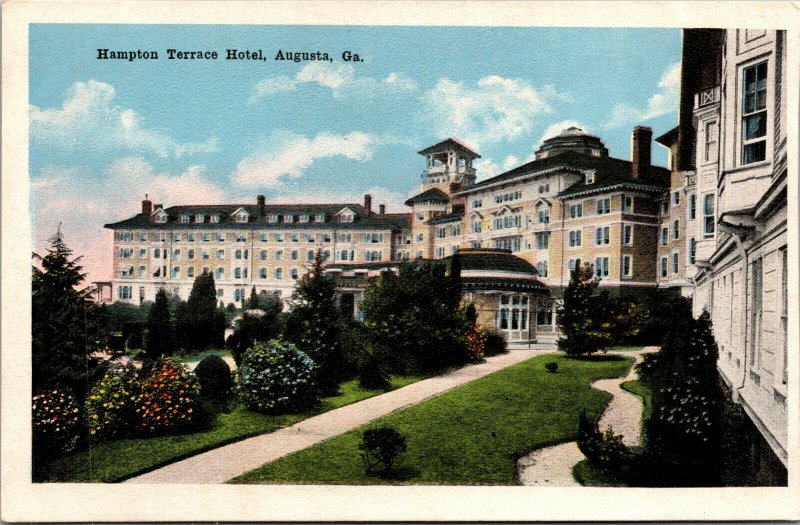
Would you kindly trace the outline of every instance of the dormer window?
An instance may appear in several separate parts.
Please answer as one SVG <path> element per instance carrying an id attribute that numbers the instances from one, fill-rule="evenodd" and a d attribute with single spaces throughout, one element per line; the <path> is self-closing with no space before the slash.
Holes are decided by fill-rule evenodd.
<path id="1" fill-rule="evenodd" d="M 345 223 L 352 223 L 354 219 L 354 215 L 347 213 L 340 215 L 340 222 Z"/>
<path id="2" fill-rule="evenodd" d="M 210 216 L 210 223 L 219 223 L 220 217 L 220 215 L 218 214 L 213 214 L 211 215 Z"/>
<path id="3" fill-rule="evenodd" d="M 325 214 L 323 213 L 319 213 L 315 215 L 315 222 L 320 223 L 324 223 L 325 221 Z"/>
<path id="4" fill-rule="evenodd" d="M 238 223 L 247 223 L 249 218 L 249 214 L 248 213 L 242 210 L 238 210 L 234 215 L 234 221 Z"/>
<path id="5" fill-rule="evenodd" d="M 195 223 L 203 223 L 205 218 L 204 214 L 196 214 L 195 219 Z"/>
<path id="6" fill-rule="evenodd" d="M 166 223 L 167 221 L 167 214 L 161 209 L 155 213 L 154 220 L 157 223 Z"/>
<path id="7" fill-rule="evenodd" d="M 290 214 L 286 214 L 285 216 L 284 214 L 284 223 L 293 223 L 294 221 L 294 216 Z"/>
<path id="8" fill-rule="evenodd" d="M 309 214 L 301 214 L 299 217 L 299 222 L 302 223 L 308 223 L 309 221 Z"/>
<path id="9" fill-rule="evenodd" d="M 590 172 L 592 173 L 586 173 L 585 178 L 585 184 L 589 185 L 590 184 L 594 184 L 595 180 L 595 176 L 594 172 Z"/>
<path id="10" fill-rule="evenodd" d="M 277 214 L 269 214 L 267 218 L 268 223 L 278 223 L 279 219 L 279 215 Z"/>
<path id="11" fill-rule="evenodd" d="M 191 216 L 188 214 L 181 214 L 180 218 L 180 222 L 183 223 L 189 223 L 191 220 Z"/>

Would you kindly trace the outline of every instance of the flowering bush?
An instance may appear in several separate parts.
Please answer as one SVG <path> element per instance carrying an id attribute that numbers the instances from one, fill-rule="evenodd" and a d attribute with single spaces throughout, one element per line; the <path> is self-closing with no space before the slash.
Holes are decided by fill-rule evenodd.
<path id="1" fill-rule="evenodd" d="M 488 336 L 488 332 L 482 328 L 480 324 L 476 324 L 469 329 L 467 333 L 467 350 L 470 360 L 474 362 L 482 360 L 485 355 L 486 343 Z"/>
<path id="2" fill-rule="evenodd" d="M 147 377 L 141 383 L 141 390 L 136 399 L 136 409 L 139 430 L 149 433 L 159 433 L 184 430 L 194 423 L 196 409 L 199 407 L 199 385 L 195 376 L 191 374 L 185 364 L 174 358 L 162 357 L 155 362 Z"/>
<path id="3" fill-rule="evenodd" d="M 138 392 L 138 385 L 136 371 L 131 367 L 116 365 L 109 369 L 105 375 L 91 390 L 86 402 L 86 409 L 88 417 L 88 426 L 90 437 L 99 440 L 123 437 L 130 431 L 134 423 L 135 408 Z"/>
<path id="4" fill-rule="evenodd" d="M 245 352 L 239 372 L 239 393 L 241 401 L 250 409 L 258 412 L 271 413 L 303 411 L 316 405 L 318 392 L 314 380 L 316 365 L 308 355 L 298 350 L 293 344 L 277 339 L 264 343 L 256 342 Z"/>
<path id="5" fill-rule="evenodd" d="M 79 411 L 74 399 L 71 395 L 64 391 L 57 389 L 52 389 L 33 396 L 32 401 L 32 420 L 34 459 L 39 460 L 48 457 L 53 457 L 69 452 L 75 448 L 79 438 L 78 415 Z"/>

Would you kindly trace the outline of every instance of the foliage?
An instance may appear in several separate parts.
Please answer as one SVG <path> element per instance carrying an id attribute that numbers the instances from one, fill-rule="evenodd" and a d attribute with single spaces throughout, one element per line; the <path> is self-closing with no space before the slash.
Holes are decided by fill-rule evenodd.
<path id="1" fill-rule="evenodd" d="M 217 310 L 216 289 L 214 278 L 212 272 L 204 272 L 196 277 L 186 305 L 179 304 L 176 310 L 176 332 L 178 332 L 178 338 L 188 350 L 200 350 L 210 347 L 221 347 L 224 343 L 224 332 L 226 323 L 224 314 Z"/>
<path id="2" fill-rule="evenodd" d="M 364 355 L 359 366 L 359 384 L 362 388 L 369 389 L 373 389 L 388 390 L 391 386 L 390 375 L 386 368 L 386 357 L 380 354 L 384 351 L 373 344 L 366 343 L 364 347 Z"/>
<path id="3" fill-rule="evenodd" d="M 556 362 L 549 362 L 545 364 L 545 368 L 548 372 L 553 373 L 557 372 L 558 368 L 558 363 Z"/>
<path id="4" fill-rule="evenodd" d="M 317 388 L 314 381 L 316 365 L 309 356 L 290 343 L 277 339 L 267 343 L 255 342 L 252 348 L 248 349 L 239 368 L 239 395 L 242 402 L 250 409 L 258 412 L 269 413 L 299 412 L 313 407 L 317 402 Z"/>
<path id="5" fill-rule="evenodd" d="M 175 432 L 188 430 L 197 424 L 196 418 L 199 407 L 200 396 L 199 385 L 195 376 L 191 374 L 185 364 L 173 358 L 163 357 L 157 360 L 147 376 L 141 383 L 140 392 L 136 398 L 136 412 L 138 416 L 138 427 L 141 432 L 154 434 Z"/>
<path id="6" fill-rule="evenodd" d="M 79 437 L 79 409 L 72 395 L 63 390 L 54 388 L 33 396 L 32 405 L 33 461 L 37 463 L 72 451 L 78 443 Z"/>
<path id="7" fill-rule="evenodd" d="M 147 333 L 146 356 L 151 359 L 156 359 L 163 355 L 169 356 L 175 352 L 174 331 L 169 309 L 167 294 L 164 288 L 160 288 L 156 294 L 155 302 L 149 311 L 147 319 Z"/>
<path id="8" fill-rule="evenodd" d="M 362 440 L 358 447 L 361 452 L 360 454 L 365 464 L 366 472 L 371 472 L 373 468 L 382 465 L 382 470 L 386 473 L 391 472 L 394 464 L 400 455 L 407 450 L 406 438 L 395 429 L 390 427 L 381 427 L 368 429 L 364 431 Z"/>
<path id="9" fill-rule="evenodd" d="M 460 307 L 460 286 L 446 274 L 446 266 L 439 262 L 416 262 L 401 265 L 398 273 L 385 272 L 367 288 L 362 306 L 364 313 L 364 326 L 370 340 L 380 341 L 386 346 L 390 369 L 397 374 L 415 371 L 426 373 L 436 373 L 450 366 L 461 364 L 467 361 L 466 340 L 465 335 L 467 328 L 464 312 Z"/>
<path id="10" fill-rule="evenodd" d="M 66 390 L 74 394 L 79 405 L 85 400 L 88 385 L 102 373 L 98 360 L 92 357 L 93 352 L 100 350 L 103 331 L 95 322 L 97 313 L 87 288 L 80 288 L 86 275 L 79 264 L 81 257 L 71 258 L 72 251 L 65 244 L 60 229 L 50 240 L 51 245 L 46 256 L 32 255 L 41 267 L 32 266 L 32 380 L 34 392 L 55 389 Z"/>
<path id="11" fill-rule="evenodd" d="M 202 359 L 198 364 L 194 371 L 200 385 L 200 394 L 201 398 L 210 403 L 216 409 L 227 410 L 234 386 L 231 370 L 227 362 L 220 356 L 213 354 Z"/>
<path id="12" fill-rule="evenodd" d="M 713 335 L 710 317 L 706 311 L 697 319 L 693 318 L 689 301 L 679 301 L 658 356 L 647 361 L 639 368 L 646 385 L 652 389 L 652 415 L 645 425 L 646 449 L 650 468 L 659 470 L 662 483 L 672 486 L 709 484 L 716 478 L 719 465 L 718 456 L 724 406 L 724 396 L 721 390 L 716 366 L 718 351 Z"/>
<path id="13" fill-rule="evenodd" d="M 281 302 L 265 295 L 253 297 L 252 293 L 247 305 L 257 307 L 244 311 L 235 322 L 234 333 L 226 340 L 226 345 L 230 350 L 236 364 L 240 365 L 245 351 L 253 345 L 254 341 L 265 341 L 276 338 L 281 334 L 281 314 L 282 306 Z"/>
<path id="14" fill-rule="evenodd" d="M 508 353 L 506 338 L 502 334 L 492 331 L 488 331 L 484 348 L 484 352 L 487 357 Z"/>
<path id="15" fill-rule="evenodd" d="M 469 325 L 473 325 L 477 324 L 477 320 L 478 316 L 477 311 L 474 304 L 471 303 L 466 306 L 465 311 L 465 320 Z"/>
<path id="16" fill-rule="evenodd" d="M 341 341 L 343 322 L 335 297 L 336 289 L 333 279 L 324 273 L 324 259 L 321 250 L 317 250 L 313 263 L 309 271 L 298 280 L 291 302 L 291 311 L 287 319 L 286 338 L 311 357 L 317 365 L 315 372 L 315 381 L 323 393 L 330 394 L 336 392 L 341 381 L 352 372 L 345 370 L 345 363 Z"/>
<path id="17" fill-rule="evenodd" d="M 599 430 L 598 423 L 589 419 L 584 410 L 579 417 L 577 443 L 580 450 L 590 461 L 611 469 L 619 467 L 629 454 L 628 448 L 623 442 L 623 436 L 614 434 L 612 427 L 608 426 L 604 434 Z"/>
<path id="18" fill-rule="evenodd" d="M 133 428 L 136 417 L 136 401 L 139 395 L 138 381 L 136 370 L 131 366 L 112 365 L 100 381 L 93 386 L 86 401 L 86 409 L 90 439 L 98 441 L 124 437 L 128 435 Z"/>
<path id="19" fill-rule="evenodd" d="M 485 355 L 486 343 L 488 336 L 488 332 L 478 324 L 471 327 L 467 332 L 466 338 L 467 340 L 467 351 L 470 361 L 475 362 L 481 361 Z"/>
<path id="20" fill-rule="evenodd" d="M 606 318 L 608 310 L 603 304 L 608 302 L 608 297 L 604 294 L 599 295 L 595 293 L 600 280 L 594 277 L 593 265 L 585 264 L 572 271 L 569 284 L 564 293 L 563 303 L 558 307 L 558 314 L 559 326 L 563 335 L 558 341 L 558 346 L 560 350 L 571 356 L 577 356 L 605 350 L 612 340 L 610 320 Z"/>

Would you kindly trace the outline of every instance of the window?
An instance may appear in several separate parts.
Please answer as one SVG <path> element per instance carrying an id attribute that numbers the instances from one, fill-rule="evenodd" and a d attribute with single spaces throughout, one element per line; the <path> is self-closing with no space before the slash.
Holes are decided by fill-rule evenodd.
<path id="1" fill-rule="evenodd" d="M 482 206 L 482 199 L 476 199 L 472 201 L 472 208 L 481 208 Z"/>
<path id="2" fill-rule="evenodd" d="M 210 222 L 213 223 L 219 223 L 220 215 L 218 214 L 211 214 L 210 217 Z"/>
<path id="3" fill-rule="evenodd" d="M 680 191 L 674 191 L 672 194 L 672 205 L 677 207 L 680 203 Z"/>
<path id="4" fill-rule="evenodd" d="M 622 225 L 622 241 L 624 245 L 632 245 L 633 225 Z"/>
<path id="5" fill-rule="evenodd" d="M 424 212 L 418 212 L 416 215 L 417 220 L 422 221 L 425 219 L 425 215 Z"/>
<path id="6" fill-rule="evenodd" d="M 374 262 L 381 261 L 382 259 L 382 251 L 365 251 L 364 254 L 364 260 L 368 262 Z"/>
<path id="7" fill-rule="evenodd" d="M 343 233 L 338 235 L 338 241 L 341 242 L 352 242 L 352 234 L 348 233 Z"/>
<path id="8" fill-rule="evenodd" d="M 708 238 L 714 236 L 715 226 L 715 198 L 714 194 L 705 194 L 703 198 L 704 237 Z"/>
<path id="9" fill-rule="evenodd" d="M 174 266 L 172 270 L 172 278 L 174 279 L 178 279 L 180 276 L 180 269 L 178 266 Z"/>
<path id="10" fill-rule="evenodd" d="M 582 204 L 573 204 L 569 206 L 569 218 L 573 219 L 582 217 L 582 212 L 583 208 Z"/>
<path id="11" fill-rule="evenodd" d="M 219 280 L 220 279 L 222 278 L 224 273 L 224 269 L 221 267 L 217 267 L 215 271 L 215 279 Z"/>
<path id="12" fill-rule="evenodd" d="M 195 234 L 193 233 L 188 233 L 187 236 L 187 242 L 194 242 L 195 240 Z"/>
<path id="13" fill-rule="evenodd" d="M 382 234 L 380 233 L 365 233 L 364 236 L 364 242 L 373 243 L 378 243 L 382 242 Z"/>
<path id="14" fill-rule="evenodd" d="M 283 234 L 281 233 L 275 233 L 277 234 L 273 234 L 273 240 L 278 243 L 283 242 L 284 238 Z"/>
<path id="15" fill-rule="evenodd" d="M 621 277 L 625 278 L 626 277 L 632 277 L 632 255 L 623 255 L 621 262 Z"/>
<path id="16" fill-rule="evenodd" d="M 549 183 L 547 183 L 539 186 L 538 191 L 540 194 L 545 193 L 549 193 L 550 189 Z"/>
<path id="17" fill-rule="evenodd" d="M 528 314 L 528 296 L 513 295 L 515 296 L 501 296 L 500 300 L 498 320 L 498 329 L 507 331 L 510 330 L 527 330 Z"/>
<path id="18" fill-rule="evenodd" d="M 570 272 L 572 272 L 577 268 L 579 268 L 581 263 L 581 259 L 577 258 L 572 258 L 568 260 L 568 268 Z"/>
<path id="19" fill-rule="evenodd" d="M 155 222 L 158 223 L 166 223 L 168 218 L 167 214 L 163 210 L 159 210 L 156 214 L 155 218 Z"/>
<path id="20" fill-rule="evenodd" d="M 296 268 L 292 268 L 290 272 L 291 279 L 296 280 L 298 279 L 299 275 L 298 269 Z"/>
<path id="21" fill-rule="evenodd" d="M 139 250 L 139 258 L 147 258 L 147 249 L 143 249 L 145 248 Z M 178 251 L 179 253 L 179 250 Z"/>
<path id="22" fill-rule="evenodd" d="M 242 277 L 242 268 L 238 267 L 237 266 L 234 270 L 234 278 L 237 279 L 241 279 Z"/>
<path id="23" fill-rule="evenodd" d="M 475 220 L 477 221 L 472 222 L 472 227 L 471 231 L 474 233 L 480 233 L 481 231 L 481 223 L 479 220 Z"/>
<path id="24" fill-rule="evenodd" d="M 291 242 L 295 243 L 299 242 L 299 238 L 297 234 L 292 234 L 291 237 Z"/>
<path id="25" fill-rule="evenodd" d="M 208 233 L 204 233 L 202 234 L 201 235 L 201 242 L 205 243 L 210 242 L 210 234 Z"/>
<path id="26" fill-rule="evenodd" d="M 667 257 L 662 257 L 660 261 L 660 274 L 661 278 L 666 278 L 668 274 L 668 261 Z"/>
<path id="27" fill-rule="evenodd" d="M 608 277 L 609 273 L 609 257 L 597 257 L 595 260 L 595 276 L 599 278 Z"/>
<path id="28" fill-rule="evenodd" d="M 224 289 L 220 288 L 221 289 L 217 289 L 217 291 L 216 295 L 217 299 L 222 299 L 224 296 Z"/>
<path id="29" fill-rule="evenodd" d="M 538 272 L 540 276 L 544 278 L 548 277 L 548 265 L 547 261 L 541 261 L 539 262 L 538 262 L 536 267 Z"/>
<path id="30" fill-rule="evenodd" d="M 783 341 L 783 358 L 781 378 L 780 381 L 782 385 L 788 385 L 788 342 L 787 338 L 788 316 L 788 262 L 787 247 L 782 247 L 778 252 L 781 259 L 781 289 L 782 293 L 781 316 L 781 326 Z"/>
<path id="31" fill-rule="evenodd" d="M 118 298 L 122 300 L 131 299 L 132 297 L 132 287 L 130 286 L 120 286 L 117 288 L 118 292 Z"/>
<path id="32" fill-rule="evenodd" d="M 339 260 L 342 261 L 354 261 L 354 251 L 352 250 L 340 250 L 339 253 Z"/>
<path id="33" fill-rule="evenodd" d="M 244 223 L 248 222 L 249 215 L 246 212 L 242 211 L 238 211 L 234 216 L 234 218 L 235 222 L 240 223 Z"/>
<path id="34" fill-rule="evenodd" d="M 314 250 L 308 250 L 306 256 L 306 260 L 309 261 L 313 261 L 315 257 L 315 253 Z"/>
<path id="35" fill-rule="evenodd" d="M 238 288 L 234 290 L 234 299 L 236 302 L 240 301 L 244 301 L 245 295 L 245 290 L 241 288 Z"/>
<path id="36" fill-rule="evenodd" d="M 267 260 L 268 255 L 268 251 L 266 250 L 261 250 L 259 254 L 259 256 L 260 260 L 264 261 Z"/>
<path id="37" fill-rule="evenodd" d="M 610 213 L 610 201 L 609 197 L 604 199 L 597 199 L 595 204 L 596 210 L 596 214 L 599 215 L 606 214 Z"/>
<path id="38" fill-rule="evenodd" d="M 594 183 L 595 179 L 595 176 L 594 172 L 590 172 L 585 174 L 585 184 L 589 185 Z"/>
<path id="39" fill-rule="evenodd" d="M 673 239 L 676 240 L 680 238 L 680 221 L 678 220 L 674 220 L 673 223 Z"/>
<path id="40" fill-rule="evenodd" d="M 195 217 L 195 223 L 203 223 L 205 219 L 205 218 L 204 214 L 196 214 Z"/>
<path id="41" fill-rule="evenodd" d="M 331 241 L 331 234 L 329 234 L 325 233 L 327 234 L 322 234 L 322 237 L 321 242 L 326 243 L 330 243 Z"/>
<path id="42" fill-rule="evenodd" d="M 423 242 L 424 240 L 424 234 L 418 234 L 416 239 L 418 243 L 419 242 Z"/>
<path id="43" fill-rule="evenodd" d="M 539 210 L 537 214 L 537 222 L 541 224 L 545 224 L 549 223 L 550 214 L 549 213 L 550 209 L 546 209 L 542 210 Z"/>
<path id="44" fill-rule="evenodd" d="M 704 141 L 704 161 L 708 163 L 717 161 L 718 157 L 717 138 L 718 133 L 717 130 L 717 124 L 716 120 L 711 122 L 707 122 L 705 126 Z"/>
<path id="45" fill-rule="evenodd" d="M 275 260 L 278 261 L 282 260 L 282 256 L 283 252 L 282 250 L 277 250 L 275 253 Z"/>
<path id="46" fill-rule="evenodd" d="M 138 271 L 138 277 L 142 278 L 145 277 L 146 277 L 146 266 L 139 266 Z"/>
<path id="47" fill-rule="evenodd" d="M 673 274 L 677 274 L 679 270 L 679 254 L 675 251 L 672 255 L 672 272 Z"/>
<path id="48" fill-rule="evenodd" d="M 692 238 L 689 238 L 688 249 L 689 253 L 688 254 L 688 259 L 690 264 L 694 264 L 695 263 L 696 251 L 696 242 L 694 237 L 690 237 Z"/>
<path id="49" fill-rule="evenodd" d="M 133 248 L 120 248 L 119 251 L 119 257 L 122 258 L 131 258 L 133 255 Z M 157 247 L 154 251 L 156 254 L 158 251 Z"/>
<path id="50" fill-rule="evenodd" d="M 606 226 L 607 227 L 600 227 L 596 229 L 596 245 L 609 244 L 610 242 L 610 227 Z"/>
<path id="51" fill-rule="evenodd" d="M 299 222 L 302 223 L 308 223 L 310 219 L 310 218 L 309 214 L 301 214 L 299 217 Z"/>
<path id="52" fill-rule="evenodd" d="M 436 230 L 436 238 L 444 238 L 445 236 L 445 228 L 443 227 L 437 227 Z"/>
<path id="53" fill-rule="evenodd" d="M 549 233 L 536 233 L 536 245 L 538 250 L 548 249 L 549 245 Z"/>
<path id="54" fill-rule="evenodd" d="M 297 261 L 299 258 L 299 254 L 298 250 L 292 250 L 291 253 L 291 260 L 293 261 Z"/>
<path id="55" fill-rule="evenodd" d="M 117 240 L 122 241 L 132 241 L 133 239 L 133 233 L 131 232 L 119 232 L 117 235 Z"/>
<path id="56" fill-rule="evenodd" d="M 661 234 L 661 245 L 665 247 L 668 243 L 669 237 L 669 228 L 667 227 L 662 227 Z"/>
<path id="57" fill-rule="evenodd" d="M 242 259 L 242 255 L 243 253 L 241 249 L 236 249 L 235 252 L 234 258 L 238 260 L 240 260 Z"/>
<path id="58" fill-rule="evenodd" d="M 225 234 L 223 233 L 217 233 L 216 236 L 216 241 L 219 242 L 225 242 Z"/>
<path id="59" fill-rule="evenodd" d="M 274 271 L 274 279 L 279 280 L 283 279 L 282 278 L 282 268 L 276 268 Z"/>
<path id="60" fill-rule="evenodd" d="M 766 156 L 767 100 L 767 63 L 764 62 L 744 69 L 743 75 L 742 128 L 743 145 L 742 154 L 742 164 L 748 164 L 765 160 Z"/>
<path id="61" fill-rule="evenodd" d="M 354 218 L 353 214 L 347 213 L 340 215 L 340 222 L 345 223 L 352 223 L 354 219 Z"/>
<path id="62" fill-rule="evenodd" d="M 691 194 L 689 197 L 689 220 L 694 220 L 696 217 L 696 194 Z"/>
<path id="63" fill-rule="evenodd" d="M 225 255 L 225 250 L 223 249 L 218 249 L 216 252 L 216 257 L 219 261 L 220 260 L 224 259 Z"/>
<path id="64" fill-rule="evenodd" d="M 246 233 L 237 233 L 235 237 L 235 241 L 238 242 L 245 242 L 247 241 L 247 237 Z"/>
<path id="65" fill-rule="evenodd" d="M 173 233 L 172 236 L 172 242 L 176 243 L 180 242 L 181 238 L 180 234 L 178 233 Z"/>
<path id="66" fill-rule="evenodd" d="M 445 255 L 445 248 L 441 246 L 435 248 L 435 257 L 438 259 L 443 258 Z"/>
<path id="67" fill-rule="evenodd" d="M 209 252 L 206 250 L 202 250 L 201 253 L 201 259 L 206 260 L 208 260 L 210 257 Z"/>
<path id="68" fill-rule="evenodd" d="M 189 223 L 191 219 L 191 216 L 188 214 L 181 214 L 180 218 L 180 222 L 183 223 Z"/>
<path id="69" fill-rule="evenodd" d="M 622 195 L 622 211 L 628 213 L 633 213 L 633 197 L 630 195 Z"/>
<path id="70" fill-rule="evenodd" d="M 520 241 L 520 237 L 514 237 L 510 238 L 496 239 L 494 242 L 495 248 L 498 249 L 510 250 L 513 252 L 519 252 L 521 243 Z"/>
<path id="71" fill-rule="evenodd" d="M 569 247 L 581 247 L 581 230 L 569 231 Z"/>
<path id="72" fill-rule="evenodd" d="M 267 222 L 273 224 L 278 223 L 279 219 L 279 215 L 277 214 L 269 214 L 267 217 Z"/>
<path id="73" fill-rule="evenodd" d="M 756 258 L 751 265 L 751 287 L 752 306 L 749 312 L 750 316 L 750 364 L 753 369 L 758 370 L 762 368 L 762 323 L 763 301 L 763 262 L 762 258 Z"/>
<path id="74" fill-rule="evenodd" d="M 324 223 L 325 221 L 325 214 L 323 213 L 317 213 L 319 214 L 315 214 L 314 220 L 318 223 Z"/>
<path id="75" fill-rule="evenodd" d="M 191 278 L 194 277 L 194 267 L 190 266 L 191 267 L 187 267 L 187 277 Z"/>
<path id="76" fill-rule="evenodd" d="M 284 222 L 285 223 L 293 223 L 294 221 L 294 216 L 291 214 L 286 214 L 283 216 Z"/>

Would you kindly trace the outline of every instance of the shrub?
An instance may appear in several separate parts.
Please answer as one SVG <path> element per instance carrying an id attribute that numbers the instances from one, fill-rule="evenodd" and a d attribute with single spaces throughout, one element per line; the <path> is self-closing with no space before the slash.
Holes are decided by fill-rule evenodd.
<path id="1" fill-rule="evenodd" d="M 135 369 L 131 366 L 112 365 L 100 381 L 93 386 L 86 401 L 89 434 L 91 439 L 101 440 L 124 437 L 131 431 L 135 419 L 136 399 L 138 395 L 138 381 Z"/>
<path id="2" fill-rule="evenodd" d="M 486 343 L 485 341 L 484 352 L 487 357 L 506 353 L 508 352 L 507 343 L 503 335 L 495 332 L 487 332 Z"/>
<path id="3" fill-rule="evenodd" d="M 141 390 L 136 399 L 136 410 L 139 430 L 148 433 L 166 433 L 186 430 L 195 425 L 195 411 L 199 409 L 199 387 L 196 377 L 190 373 L 186 365 L 174 358 L 162 357 L 155 362 L 147 377 L 141 382 Z"/>
<path id="4" fill-rule="evenodd" d="M 600 433 L 597 421 L 590 421 L 583 410 L 579 416 L 578 435 L 577 442 L 579 448 L 589 461 L 607 468 L 618 468 L 629 453 L 628 448 L 622 441 L 623 436 L 614 434 L 611 426 L 607 427 L 605 433 Z"/>
<path id="5" fill-rule="evenodd" d="M 481 361 L 485 355 L 486 343 L 488 335 L 488 332 L 479 325 L 476 324 L 467 331 L 467 350 L 470 361 L 474 362 Z"/>
<path id="6" fill-rule="evenodd" d="M 392 427 L 381 427 L 377 428 L 369 429 L 364 432 L 362 440 L 358 447 L 361 452 L 360 454 L 365 464 L 366 473 L 371 472 L 373 468 L 383 464 L 383 473 L 391 472 L 393 466 L 399 455 L 406 451 L 407 447 L 405 437 Z"/>
<path id="7" fill-rule="evenodd" d="M 266 343 L 255 342 L 252 348 L 246 351 L 239 372 L 239 393 L 241 401 L 251 410 L 264 413 L 299 412 L 313 407 L 319 398 L 314 379 L 316 365 L 310 357 L 297 349 L 294 345 L 278 339 Z"/>
<path id="8" fill-rule="evenodd" d="M 227 410 L 233 387 L 233 381 L 230 367 L 226 361 L 218 355 L 212 354 L 200 361 L 194 371 L 200 386 L 200 395 L 203 400 L 211 404 L 212 408 L 219 410 Z"/>
<path id="9" fill-rule="evenodd" d="M 364 348 L 364 356 L 359 367 L 359 384 L 362 388 L 372 390 L 389 390 L 391 386 L 389 374 L 385 362 L 385 358 L 380 350 L 373 346 Z"/>
<path id="10" fill-rule="evenodd" d="M 558 363 L 554 362 L 549 362 L 545 364 L 545 366 L 546 370 L 551 373 L 555 373 L 558 369 Z"/>
<path id="11" fill-rule="evenodd" d="M 35 461 L 56 457 L 72 451 L 78 443 L 79 437 L 78 416 L 79 410 L 72 395 L 62 390 L 52 389 L 33 396 L 32 403 L 33 456 Z"/>

